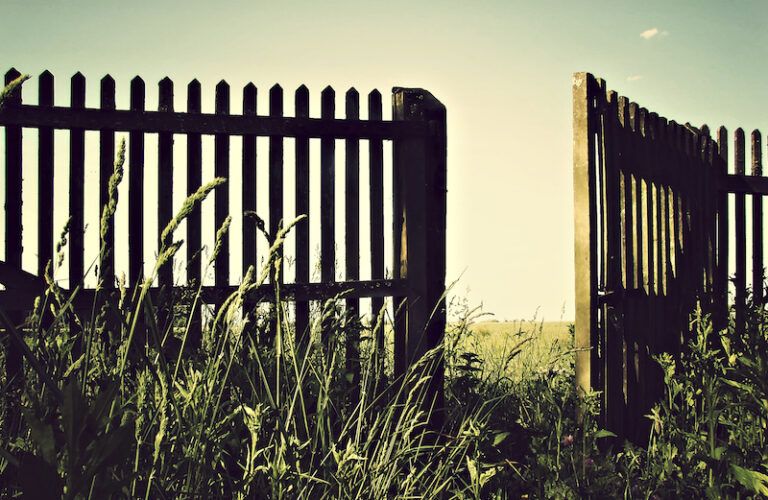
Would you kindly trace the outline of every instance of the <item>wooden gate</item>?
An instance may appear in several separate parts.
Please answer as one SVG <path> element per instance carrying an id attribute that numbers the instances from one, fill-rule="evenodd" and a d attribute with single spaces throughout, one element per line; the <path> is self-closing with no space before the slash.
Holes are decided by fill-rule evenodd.
<path id="1" fill-rule="evenodd" d="M 228 178 L 233 168 L 241 168 L 243 212 L 256 211 L 256 182 L 269 183 L 267 231 L 274 236 L 284 216 L 284 138 L 295 138 L 295 213 L 309 216 L 295 227 L 296 282 L 281 284 L 282 297 L 296 302 L 295 319 L 297 336 L 307 331 L 309 320 L 309 301 L 330 299 L 344 291 L 347 312 L 360 317 L 359 298 L 371 297 L 374 318 L 389 295 L 395 301 L 394 369 L 397 377 L 428 350 L 440 345 L 445 327 L 445 310 L 442 300 L 445 278 L 446 178 L 446 115 L 444 106 L 424 89 L 393 88 L 393 121 L 382 120 L 382 98 L 377 90 L 367 95 L 368 119 L 360 119 L 359 93 L 353 88 L 345 94 L 345 118 L 337 118 L 334 89 L 327 87 L 321 93 L 321 118 L 309 117 L 309 90 L 303 85 L 295 91 L 294 117 L 284 116 L 283 89 L 277 84 L 269 90 L 269 109 L 267 114 L 256 114 L 257 88 L 251 83 L 242 90 L 242 114 L 230 114 L 230 86 L 223 80 L 216 86 L 215 113 L 201 113 L 201 85 L 196 79 L 187 85 L 187 109 L 183 113 L 174 109 L 174 84 L 168 77 L 159 82 L 159 106 L 155 112 L 145 109 L 145 82 L 137 76 L 130 83 L 130 110 L 115 109 L 115 81 L 107 75 L 100 82 L 100 109 L 85 107 L 86 79 L 80 72 L 72 77 L 69 107 L 54 103 L 54 76 L 46 71 L 40 75 L 38 104 L 26 104 L 19 86 L 0 111 L 0 124 L 5 130 L 5 159 L 4 262 L 0 262 L 0 308 L 6 311 L 29 311 L 35 296 L 41 294 L 40 277 L 54 256 L 54 243 L 61 228 L 53 227 L 55 190 L 65 191 L 68 207 L 56 207 L 70 216 L 68 273 L 70 291 L 81 285 L 77 303 L 92 304 L 97 290 L 84 285 L 87 264 L 84 260 L 85 131 L 99 131 L 99 214 L 108 201 L 108 186 L 115 156 L 115 132 L 127 132 L 128 234 L 118 234 L 111 219 L 105 235 L 106 250 L 98 261 L 99 278 L 104 288 L 115 288 L 115 244 L 128 247 L 127 285 L 129 290 L 141 283 L 144 271 L 144 221 L 156 217 L 159 238 L 173 216 L 172 193 L 178 189 L 178 177 L 186 174 L 186 194 L 193 194 L 201 185 L 203 160 L 202 135 L 214 136 L 214 175 Z M 344 280 L 337 280 L 335 229 L 336 172 L 335 149 L 337 139 L 345 142 Z M 226 237 L 214 264 L 215 284 L 201 288 L 206 303 L 218 303 L 237 289 L 238 279 L 230 280 L 230 247 Z M 185 264 L 188 282 L 201 282 L 201 209 L 199 205 L 187 219 Z M 144 155 L 157 155 L 158 206 L 148 208 L 144 194 Z M 54 174 L 54 129 L 68 130 L 69 152 L 67 175 L 58 179 Z M 242 223 L 242 269 L 257 265 L 256 224 Z M 321 282 L 310 282 L 310 219 L 319 220 Z M 27 209 L 37 213 L 38 237 L 34 248 L 23 248 L 22 214 Z M 228 188 L 216 188 L 213 218 L 217 229 L 231 213 Z M 393 141 L 392 200 L 384 200 L 384 141 Z M 257 137 L 269 137 L 267 179 L 256 179 Z M 37 197 L 22 207 L 22 175 L 37 169 Z M 310 139 L 320 139 L 319 186 L 310 186 Z M 183 285 L 169 264 L 161 269 L 154 292 Z M 37 135 L 37 166 L 23 160 L 22 132 Z M 360 186 L 360 141 L 368 141 L 368 186 Z M 186 136 L 187 152 L 185 166 L 174 159 L 173 140 L 180 135 Z M 230 137 L 242 136 L 241 166 L 230 164 Z M 249 297 L 252 302 L 274 298 L 274 282 L 255 289 Z M 438 366 L 431 387 L 438 406 L 442 406 L 442 366 Z M 370 255 L 360 255 L 360 225 L 370 227 Z M 16 348 L 8 350 L 8 376 L 20 370 L 21 356 Z M 21 271 L 25 251 L 38 254 L 36 273 Z M 385 276 L 385 238 L 390 238 L 394 251 L 391 276 Z M 310 212 L 310 190 L 320 189 L 320 213 Z M 370 260 L 371 278 L 360 280 L 360 259 Z M 393 228 L 384 228 L 385 203 L 392 203 Z M 157 151 L 145 152 L 146 135 L 157 134 Z M 354 368 L 358 354 L 354 338 L 345 351 Z M 360 213 L 361 191 L 370 199 L 370 213 Z M 15 69 L 5 75 L 6 84 L 21 76 Z"/>

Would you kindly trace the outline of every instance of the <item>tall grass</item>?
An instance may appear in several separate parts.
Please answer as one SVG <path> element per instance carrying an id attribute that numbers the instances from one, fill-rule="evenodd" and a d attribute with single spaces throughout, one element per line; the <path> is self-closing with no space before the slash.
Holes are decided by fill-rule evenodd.
<path id="1" fill-rule="evenodd" d="M 156 265 L 136 288 L 99 282 L 96 299 L 85 311 L 76 306 L 82 283 L 63 291 L 54 279 L 64 257 L 69 229 L 62 231 L 55 261 L 48 266 L 43 290 L 26 319 L 0 312 L 3 343 L 16 345 L 26 360 L 19 380 L 2 379 L 4 392 L 19 391 L 18 398 L 3 398 L 3 417 L 21 412 L 22 422 L 0 428 L 0 497 L 53 498 L 680 498 L 754 498 L 768 496 L 768 314 L 763 307 L 752 307 L 747 329 L 713 332 L 708 316 L 699 310 L 691 317 L 689 347 L 677 360 L 665 355 L 658 359 L 665 375 L 666 395 L 648 416 L 653 423 L 647 446 L 604 446 L 611 433 L 597 426 L 598 393 L 576 396 L 572 331 L 547 337 L 543 324 L 516 325 L 512 332 L 474 327 L 483 314 L 460 300 L 448 305 L 454 315 L 441 348 L 430 352 L 410 369 L 403 380 L 395 380 L 372 330 L 392 327 L 384 312 L 361 332 L 359 387 L 348 372 L 345 348 L 352 324 L 339 300 L 330 300 L 314 309 L 309 332 L 294 332 L 289 305 L 281 299 L 279 287 L 271 305 L 257 306 L 248 301 L 249 292 L 281 269 L 279 249 L 295 221 L 268 238 L 271 247 L 262 269 L 249 268 L 236 292 L 212 308 L 199 341 L 192 341 L 196 313 L 204 309 L 200 283 L 188 285 L 182 294 L 152 288 L 160 268 L 171 264 L 182 243 L 174 233 L 196 205 L 226 181 L 217 178 L 188 198 L 163 233 Z M 446 419 L 442 429 L 429 428 L 428 378 L 439 360 L 446 364 Z M 112 198 L 101 216 L 102 229 L 114 217 L 126 146 L 121 144 L 110 186 Z M 205 270 L 210 268 L 229 227 L 228 219 L 220 229 Z M 9 407 L 6 401 L 20 401 L 20 408 Z"/>

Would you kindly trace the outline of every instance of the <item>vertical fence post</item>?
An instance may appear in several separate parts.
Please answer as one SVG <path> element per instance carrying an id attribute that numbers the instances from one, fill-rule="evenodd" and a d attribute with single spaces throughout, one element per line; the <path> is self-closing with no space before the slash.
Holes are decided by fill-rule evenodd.
<path id="1" fill-rule="evenodd" d="M 596 274 L 597 268 L 596 255 L 597 239 L 596 228 L 594 143 L 592 136 L 594 128 L 592 108 L 593 90 L 596 87 L 594 77 L 587 73 L 575 73 L 573 83 L 573 150 L 575 247 L 575 324 L 576 380 L 577 388 L 582 394 L 588 392 L 592 386 L 592 358 L 595 354 L 589 350 L 594 345 L 592 337 L 597 331 L 597 318 L 596 314 L 597 290 Z"/>
<path id="2" fill-rule="evenodd" d="M 428 92 L 422 89 L 393 88 L 393 119 L 397 121 L 423 121 L 430 124 L 429 137 L 396 139 L 394 143 L 394 171 L 400 178 L 395 178 L 400 194 L 395 219 L 401 218 L 400 236 L 399 269 L 399 277 L 407 280 L 405 345 L 407 365 L 412 365 L 430 350 L 439 346 L 443 340 L 446 318 L 444 295 L 445 290 L 446 228 L 446 111 L 444 106 Z M 430 426 L 440 428 L 443 418 L 443 361 L 440 353 L 429 367 L 431 378 L 424 401 L 430 411 Z"/>
<path id="3" fill-rule="evenodd" d="M 5 259 L 8 264 L 17 269 L 22 269 L 22 127 L 8 125 L 5 129 Z M 21 390 L 23 386 L 23 365 L 21 349 L 13 342 L 8 342 L 5 352 L 5 375 L 6 385 L 4 395 L 6 409 L 4 427 L 6 436 L 13 436 L 19 431 L 21 424 Z M 18 86 L 6 99 L 4 106 L 22 105 L 22 87 Z M 15 69 L 11 69 L 5 75 L 5 86 L 22 75 Z M 23 321 L 23 314 L 13 310 L 10 319 L 16 327 Z"/>

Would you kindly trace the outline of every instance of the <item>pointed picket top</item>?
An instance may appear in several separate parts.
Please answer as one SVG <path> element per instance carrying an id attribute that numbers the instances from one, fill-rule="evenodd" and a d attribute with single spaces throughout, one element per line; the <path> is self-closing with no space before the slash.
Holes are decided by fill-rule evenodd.
<path id="1" fill-rule="evenodd" d="M 218 95 L 219 92 L 226 92 L 228 93 L 230 88 L 229 84 L 223 79 L 217 83 L 215 89 Z"/>
<path id="2" fill-rule="evenodd" d="M 306 85 L 302 84 L 296 89 L 295 94 L 295 113 L 297 117 L 305 118 L 309 116 L 309 90 Z"/>
<path id="3" fill-rule="evenodd" d="M 230 89 L 229 85 L 226 81 L 222 79 L 215 87 L 215 112 L 218 114 L 228 114 L 230 105 Z"/>
<path id="4" fill-rule="evenodd" d="M 707 137 L 710 137 L 710 129 L 708 125 L 706 124 L 702 124 L 699 128 L 701 134 Z"/>
<path id="5" fill-rule="evenodd" d="M 70 106 L 74 108 L 82 108 L 85 106 L 85 102 L 86 80 L 84 75 L 79 71 L 71 77 L 71 102 Z"/>
<path id="6" fill-rule="evenodd" d="M 251 81 L 243 87 L 243 115 L 256 116 L 257 100 L 257 88 Z"/>
<path id="7" fill-rule="evenodd" d="M 158 107 L 160 111 L 173 111 L 173 82 L 170 78 L 166 76 L 158 83 L 159 93 L 159 105 Z"/>
<path id="8" fill-rule="evenodd" d="M 187 88 L 187 112 L 192 113 L 201 113 L 201 83 L 196 79 L 194 79 L 188 83 Z"/>
<path id="9" fill-rule="evenodd" d="M 144 110 L 145 106 L 145 82 L 141 77 L 135 76 L 130 83 L 130 109 L 135 110 Z"/>
<path id="10" fill-rule="evenodd" d="M 46 70 L 39 75 L 38 82 L 38 91 L 39 95 L 38 104 L 41 106 L 53 106 L 54 96 L 54 76 L 50 71 Z"/>
<path id="11" fill-rule="evenodd" d="M 12 67 L 6 72 L 5 77 L 5 83 L 6 85 L 21 76 L 21 74 L 16 68 Z"/>
<path id="12" fill-rule="evenodd" d="M 115 82 L 113 78 L 108 74 L 102 78 L 100 82 L 101 104 L 101 109 L 115 109 Z"/>
<path id="13" fill-rule="evenodd" d="M 283 88 L 279 84 L 275 84 L 270 88 L 269 95 L 269 112 L 270 116 L 283 116 Z"/>
<path id="14" fill-rule="evenodd" d="M 759 130 L 756 129 L 751 132 L 752 160 L 752 168 L 751 175 L 756 176 L 762 176 L 762 157 L 761 134 Z"/>
<path id="15" fill-rule="evenodd" d="M 335 92 L 333 88 L 329 85 L 322 90 L 321 95 L 321 117 L 326 118 L 333 118 L 335 114 Z"/>
<path id="16" fill-rule="evenodd" d="M 345 110 L 346 114 L 346 118 L 351 119 L 359 119 L 359 94 L 357 90 L 352 86 L 345 94 L 345 101 L 346 105 Z"/>
<path id="17" fill-rule="evenodd" d="M 368 95 L 368 120 L 382 120 L 382 95 L 378 89 L 373 89 Z"/>

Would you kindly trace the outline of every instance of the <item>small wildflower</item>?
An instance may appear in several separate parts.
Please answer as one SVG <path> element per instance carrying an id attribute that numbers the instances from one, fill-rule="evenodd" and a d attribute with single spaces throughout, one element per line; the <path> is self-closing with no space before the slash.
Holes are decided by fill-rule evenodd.
<path id="1" fill-rule="evenodd" d="M 574 441 L 574 436 L 571 434 L 567 434 L 569 435 L 564 436 L 562 440 L 562 445 L 566 447 L 573 445 Z"/>
<path id="2" fill-rule="evenodd" d="M 594 461 L 592 458 L 588 457 L 584 459 L 584 465 L 586 468 L 590 468 L 594 466 Z"/>

